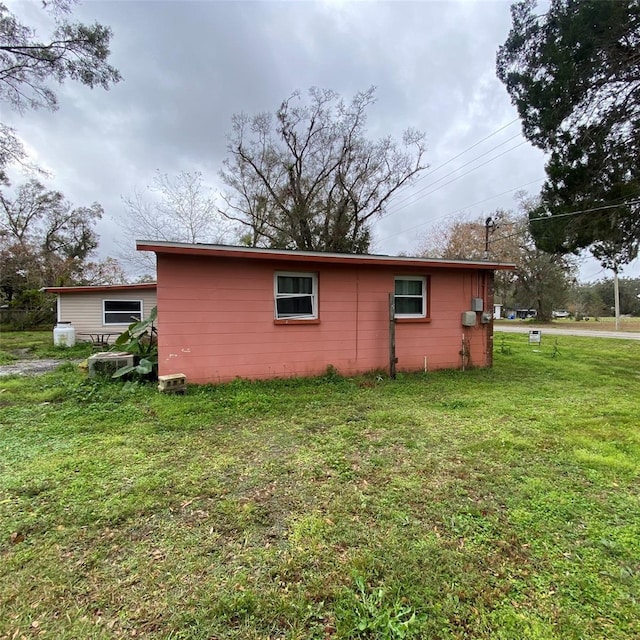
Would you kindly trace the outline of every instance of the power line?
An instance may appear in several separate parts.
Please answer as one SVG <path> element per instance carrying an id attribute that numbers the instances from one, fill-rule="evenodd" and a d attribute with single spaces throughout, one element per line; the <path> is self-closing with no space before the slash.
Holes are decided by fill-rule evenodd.
<path id="1" fill-rule="evenodd" d="M 398 205 L 414 197 L 425 190 L 450 176 L 483 157 L 487 155 L 493 151 L 513 140 L 516 138 L 521 137 L 519 133 L 493 147 L 487 151 L 471 160 L 470 160 L 459 167 L 441 177 L 429 184 L 423 187 L 417 191 L 404 197 L 399 200 L 394 202 L 393 205 Z M 521 145 L 515 145 L 511 150 Z M 460 156 L 463 154 L 459 154 L 456 158 Z M 521 144 L 525 144 L 524 140 Z M 445 165 L 441 165 L 439 168 Z M 430 172 L 428 175 L 434 172 Z M 422 179 L 428 176 L 424 176 Z M 390 212 L 388 215 L 394 212 Z"/>
<path id="2" fill-rule="evenodd" d="M 619 202 L 614 204 L 610 204 L 588 209 L 552 215 L 538 217 L 529 219 L 528 222 L 551 220 L 578 215 L 606 210 L 620 207 L 621 206 L 626 206 L 640 204 L 640 199 L 623 202 Z M 492 242 L 511 238 L 519 235 L 519 232 L 511 234 L 497 237 L 492 239 Z"/>
<path id="3" fill-rule="evenodd" d="M 547 216 L 543 216 L 536 218 L 530 218 L 529 221 L 547 220 L 573 216 L 575 215 L 593 212 L 626 206 L 640 204 L 640 199 L 632 201 L 622 202 L 589 209 Z"/>
<path id="4" fill-rule="evenodd" d="M 475 202 L 452 211 L 437 218 L 423 222 L 395 233 L 386 235 L 383 239 L 387 239 L 411 231 L 420 227 L 440 221 L 463 211 L 471 207 L 479 205 L 502 196 L 508 194 L 535 183 L 543 181 L 546 177 L 542 177 L 520 185 L 513 187 L 483 200 Z"/>
<path id="5" fill-rule="evenodd" d="M 464 173 L 449 181 L 439 186 L 413 201 L 407 203 L 394 210 L 388 212 L 378 218 L 379 219 L 383 219 L 404 209 L 414 204 L 439 190 L 444 187 L 454 182 L 478 169 L 503 156 L 516 148 L 524 144 L 528 141 L 524 141 L 510 148 Z"/>
<path id="6" fill-rule="evenodd" d="M 420 182 L 463 155 L 467 153 L 487 140 L 519 121 L 519 117 L 514 119 L 473 144 L 443 163 L 432 169 L 413 182 L 404 185 L 395 193 L 400 193 L 419 182 Z M 521 134 L 517 134 L 517 135 L 509 139 L 510 140 Z"/>
<path id="7" fill-rule="evenodd" d="M 459 153 L 448 160 L 427 172 L 427 173 L 416 180 L 413 184 L 414 184 L 423 180 L 437 171 L 470 151 L 492 137 L 496 135 L 513 124 L 519 121 L 519 116 L 493 132 Z M 515 138 L 521 134 L 517 134 Z M 508 140 L 514 139 L 512 137 Z"/>

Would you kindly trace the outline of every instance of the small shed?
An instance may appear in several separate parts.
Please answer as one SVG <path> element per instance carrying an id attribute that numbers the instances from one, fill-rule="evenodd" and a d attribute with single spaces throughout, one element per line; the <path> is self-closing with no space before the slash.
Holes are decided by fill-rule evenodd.
<path id="1" fill-rule="evenodd" d="M 514 269 L 514 265 L 477 261 L 458 261 L 374 255 L 359 255 L 151 241 L 137 241 L 137 250 L 154 251 L 157 257 L 159 375 L 183 373 L 191 383 L 225 382 L 240 377 L 251 379 L 320 375 L 331 365 L 344 375 L 391 369 L 391 331 L 395 340 L 394 351 L 398 372 L 491 365 L 493 345 L 493 286 L 495 269 Z M 395 305 L 395 316 L 390 318 L 390 301 Z"/>
<path id="2" fill-rule="evenodd" d="M 44 288 L 45 293 L 57 294 L 57 322 L 71 322 L 75 330 L 77 338 L 89 340 L 91 336 L 101 335 L 105 336 L 121 334 L 126 327 L 137 319 L 146 318 L 157 303 L 156 283 L 144 283 L 140 284 L 83 286 L 53 287 Z"/>

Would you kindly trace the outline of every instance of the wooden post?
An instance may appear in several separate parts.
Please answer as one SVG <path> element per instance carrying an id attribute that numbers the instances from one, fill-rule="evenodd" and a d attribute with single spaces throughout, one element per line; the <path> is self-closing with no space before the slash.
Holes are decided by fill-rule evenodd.
<path id="1" fill-rule="evenodd" d="M 391 379 L 396 379 L 396 366 L 397 360 L 396 355 L 395 332 L 395 295 L 392 293 L 389 294 L 389 359 L 390 375 Z"/>
<path id="2" fill-rule="evenodd" d="M 494 312 L 493 314 L 495 295 L 495 271 L 486 272 L 486 298 L 487 310 L 491 315 L 489 323 L 486 326 L 486 345 L 485 362 L 487 367 L 493 367 L 494 333 Z"/>

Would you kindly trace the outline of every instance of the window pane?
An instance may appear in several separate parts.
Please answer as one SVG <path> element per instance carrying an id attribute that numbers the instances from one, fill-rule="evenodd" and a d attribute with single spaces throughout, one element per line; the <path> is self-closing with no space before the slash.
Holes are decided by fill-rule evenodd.
<path id="1" fill-rule="evenodd" d="M 120 312 L 140 312 L 140 301 L 114 300 L 105 301 L 105 311 Z"/>
<path id="2" fill-rule="evenodd" d="M 422 280 L 405 280 L 395 279 L 395 295 L 415 295 L 422 296 L 422 287 L 423 283 Z"/>
<path id="3" fill-rule="evenodd" d="M 277 299 L 277 317 L 282 317 L 312 315 L 313 311 L 312 306 L 312 296 L 299 296 L 301 297 L 281 298 Z"/>
<path id="4" fill-rule="evenodd" d="M 406 314 L 423 315 L 423 301 L 422 297 L 418 298 L 395 297 L 395 309 L 396 315 L 401 314 Z"/>
<path id="5" fill-rule="evenodd" d="M 132 322 L 141 320 L 141 315 L 139 312 L 135 313 L 123 313 L 114 312 L 110 313 L 105 313 L 105 317 L 104 320 L 105 324 L 131 324 Z"/>
<path id="6" fill-rule="evenodd" d="M 277 290 L 279 294 L 312 294 L 312 289 L 313 283 L 311 277 L 289 276 L 278 276 Z"/>

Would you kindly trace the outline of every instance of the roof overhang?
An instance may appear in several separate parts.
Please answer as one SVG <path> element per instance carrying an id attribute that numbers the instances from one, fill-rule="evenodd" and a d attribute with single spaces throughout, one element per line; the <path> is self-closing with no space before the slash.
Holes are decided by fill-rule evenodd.
<path id="1" fill-rule="evenodd" d="M 459 269 L 506 270 L 515 270 L 515 264 L 486 261 L 452 260 L 368 254 L 352 254 L 272 249 L 226 245 L 200 244 L 137 240 L 136 249 L 140 251 L 151 251 L 160 254 L 253 260 L 303 263 L 374 266 L 412 267 Z"/>
<path id="2" fill-rule="evenodd" d="M 111 285 L 97 285 L 75 286 L 51 287 L 46 287 L 42 288 L 43 292 L 56 294 L 65 293 L 83 293 L 136 291 L 137 290 L 154 290 L 158 287 L 156 283 L 141 283 L 137 284 Z"/>

